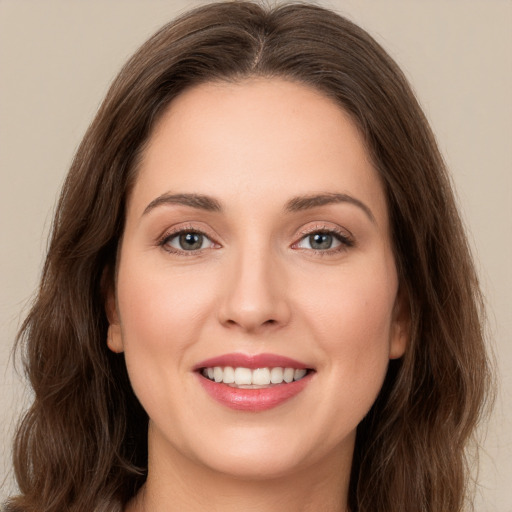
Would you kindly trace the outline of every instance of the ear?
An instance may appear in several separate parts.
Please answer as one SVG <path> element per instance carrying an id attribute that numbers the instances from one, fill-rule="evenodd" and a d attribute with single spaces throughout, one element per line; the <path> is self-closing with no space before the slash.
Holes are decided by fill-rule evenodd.
<path id="1" fill-rule="evenodd" d="M 107 344 L 110 350 L 116 353 L 120 353 L 124 351 L 124 346 L 122 338 L 119 316 L 116 299 L 115 286 L 113 279 L 108 279 L 109 270 L 105 270 L 102 281 L 104 285 L 103 287 L 104 291 L 105 307 L 107 317 L 109 324 L 107 335 Z M 109 282 L 107 283 L 107 278 Z"/>
<path id="2" fill-rule="evenodd" d="M 409 296 L 404 286 L 400 285 L 397 294 L 393 310 L 393 315 L 390 336 L 389 359 L 397 359 L 403 356 L 409 344 L 410 336 L 410 328 L 411 320 Z"/>

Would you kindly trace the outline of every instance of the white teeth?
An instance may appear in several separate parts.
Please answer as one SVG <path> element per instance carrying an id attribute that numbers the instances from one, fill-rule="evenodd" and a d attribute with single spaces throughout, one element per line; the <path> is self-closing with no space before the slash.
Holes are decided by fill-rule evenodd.
<path id="1" fill-rule="evenodd" d="M 283 373 L 283 377 L 284 381 L 288 383 L 292 382 L 294 378 L 294 374 L 295 370 L 292 368 L 285 368 Z"/>
<path id="2" fill-rule="evenodd" d="M 236 384 L 239 385 L 248 385 L 252 384 L 252 372 L 251 370 L 247 368 L 237 367 L 234 371 L 234 379 Z"/>
<path id="3" fill-rule="evenodd" d="M 270 374 L 270 379 L 271 383 L 278 384 L 282 383 L 283 381 L 283 369 L 279 367 L 276 367 L 271 369 Z"/>
<path id="4" fill-rule="evenodd" d="M 257 369 L 253 370 L 252 375 L 252 384 L 259 385 L 269 385 L 270 383 L 270 370 L 267 368 L 259 368 L 261 369 Z"/>
<path id="5" fill-rule="evenodd" d="M 223 371 L 221 367 L 214 367 L 213 371 L 213 375 L 215 382 L 222 382 L 223 378 Z"/>
<path id="6" fill-rule="evenodd" d="M 235 376 L 234 369 L 231 367 L 225 367 L 224 369 L 223 376 L 223 380 L 222 378 L 223 383 L 229 384 L 235 382 Z"/>
<path id="7" fill-rule="evenodd" d="M 307 370 L 305 369 L 296 369 L 294 372 L 294 380 L 299 380 L 305 376 L 307 372 Z"/>
<path id="8" fill-rule="evenodd" d="M 307 373 L 307 369 L 300 369 L 276 367 L 270 368 L 259 368 L 252 370 L 248 368 L 240 367 L 235 368 L 231 367 L 221 367 L 217 366 L 212 368 L 202 368 L 202 375 L 209 379 L 218 383 L 222 382 L 235 387 L 248 387 L 252 388 L 265 387 L 276 384 L 289 383 L 302 379 Z"/>

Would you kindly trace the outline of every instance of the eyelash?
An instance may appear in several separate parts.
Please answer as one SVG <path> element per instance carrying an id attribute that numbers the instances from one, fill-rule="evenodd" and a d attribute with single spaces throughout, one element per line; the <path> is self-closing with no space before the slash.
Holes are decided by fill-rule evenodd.
<path id="1" fill-rule="evenodd" d="M 323 256 L 331 255 L 345 251 L 349 248 L 354 246 L 354 242 L 353 238 L 340 230 L 324 227 L 326 226 L 318 226 L 301 232 L 299 240 L 292 244 L 292 248 L 309 251 L 316 255 Z M 189 227 L 181 227 L 175 231 L 167 232 L 158 239 L 157 245 L 164 249 L 167 253 L 189 256 L 194 256 L 199 254 L 206 249 L 189 250 L 189 251 L 170 248 L 167 244 L 175 238 L 183 234 L 194 234 L 201 235 L 206 238 L 214 245 L 219 245 L 207 234 L 201 230 L 191 226 Z M 308 237 L 315 234 L 324 234 L 333 236 L 336 240 L 340 242 L 340 246 L 323 250 L 302 248 L 296 246 Z"/>
<path id="2" fill-rule="evenodd" d="M 175 230 L 170 232 L 166 232 L 163 236 L 159 238 L 157 245 L 159 246 L 167 252 L 172 254 L 176 254 L 186 256 L 194 256 L 199 254 L 206 249 L 188 250 L 190 251 L 176 249 L 171 247 L 167 245 L 170 241 L 179 236 L 183 234 L 194 234 L 201 235 L 209 240 L 213 245 L 218 245 L 210 236 L 203 231 L 194 227 L 190 226 L 191 227 L 181 227 Z"/>
<path id="3" fill-rule="evenodd" d="M 310 249 L 296 248 L 299 250 L 306 250 L 318 256 L 322 257 L 340 253 L 345 251 L 355 245 L 353 237 L 345 232 L 331 227 L 321 226 L 314 226 L 316 227 L 305 230 L 300 233 L 300 239 L 291 246 L 294 247 L 308 237 L 315 234 L 324 234 L 333 236 L 341 244 L 337 247 L 322 250 L 316 249 Z"/>

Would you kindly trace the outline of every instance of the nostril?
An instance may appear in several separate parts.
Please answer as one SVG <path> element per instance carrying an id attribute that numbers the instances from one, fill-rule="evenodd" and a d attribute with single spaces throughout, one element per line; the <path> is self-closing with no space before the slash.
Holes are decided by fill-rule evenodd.
<path id="1" fill-rule="evenodd" d="M 260 323 L 256 321 L 252 321 L 247 319 L 242 319 L 239 321 L 231 318 L 226 320 L 225 323 L 226 326 L 240 326 L 248 330 L 253 330 L 259 327 L 265 326 L 270 327 L 279 324 L 278 320 L 272 318 L 264 321 Z"/>

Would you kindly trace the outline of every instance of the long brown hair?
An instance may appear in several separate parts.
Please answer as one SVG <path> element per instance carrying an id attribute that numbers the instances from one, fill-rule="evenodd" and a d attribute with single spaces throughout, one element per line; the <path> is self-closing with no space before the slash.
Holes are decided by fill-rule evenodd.
<path id="1" fill-rule="evenodd" d="M 34 402 L 19 425 L 14 447 L 14 466 L 20 493 L 5 506 L 10 512 L 48 512 L 106 510 L 110 505 L 126 503 L 143 484 L 147 467 L 147 416 L 132 391 L 122 356 L 109 352 L 106 342 L 108 324 L 104 309 L 104 288 L 114 275 L 117 246 L 123 231 L 125 202 L 136 177 L 137 163 L 154 125 L 167 105 L 183 90 L 201 82 L 220 80 L 237 81 L 251 76 L 281 77 L 311 86 L 332 98 L 356 121 L 385 188 L 391 220 L 393 244 L 401 286 L 410 303 L 410 343 L 403 359 L 391 361 L 384 386 L 373 408 L 358 427 L 349 498 L 351 512 L 457 512 L 463 509 L 469 476 L 466 449 L 487 397 L 490 372 L 483 337 L 483 308 L 476 275 L 443 160 L 427 122 L 402 72 L 384 50 L 360 27 L 326 9 L 304 3 L 265 8 L 249 1 L 214 3 L 195 9 L 162 28 L 138 50 L 116 78 L 79 148 L 61 193 L 38 295 L 19 335 L 27 374 L 34 391 Z"/>

